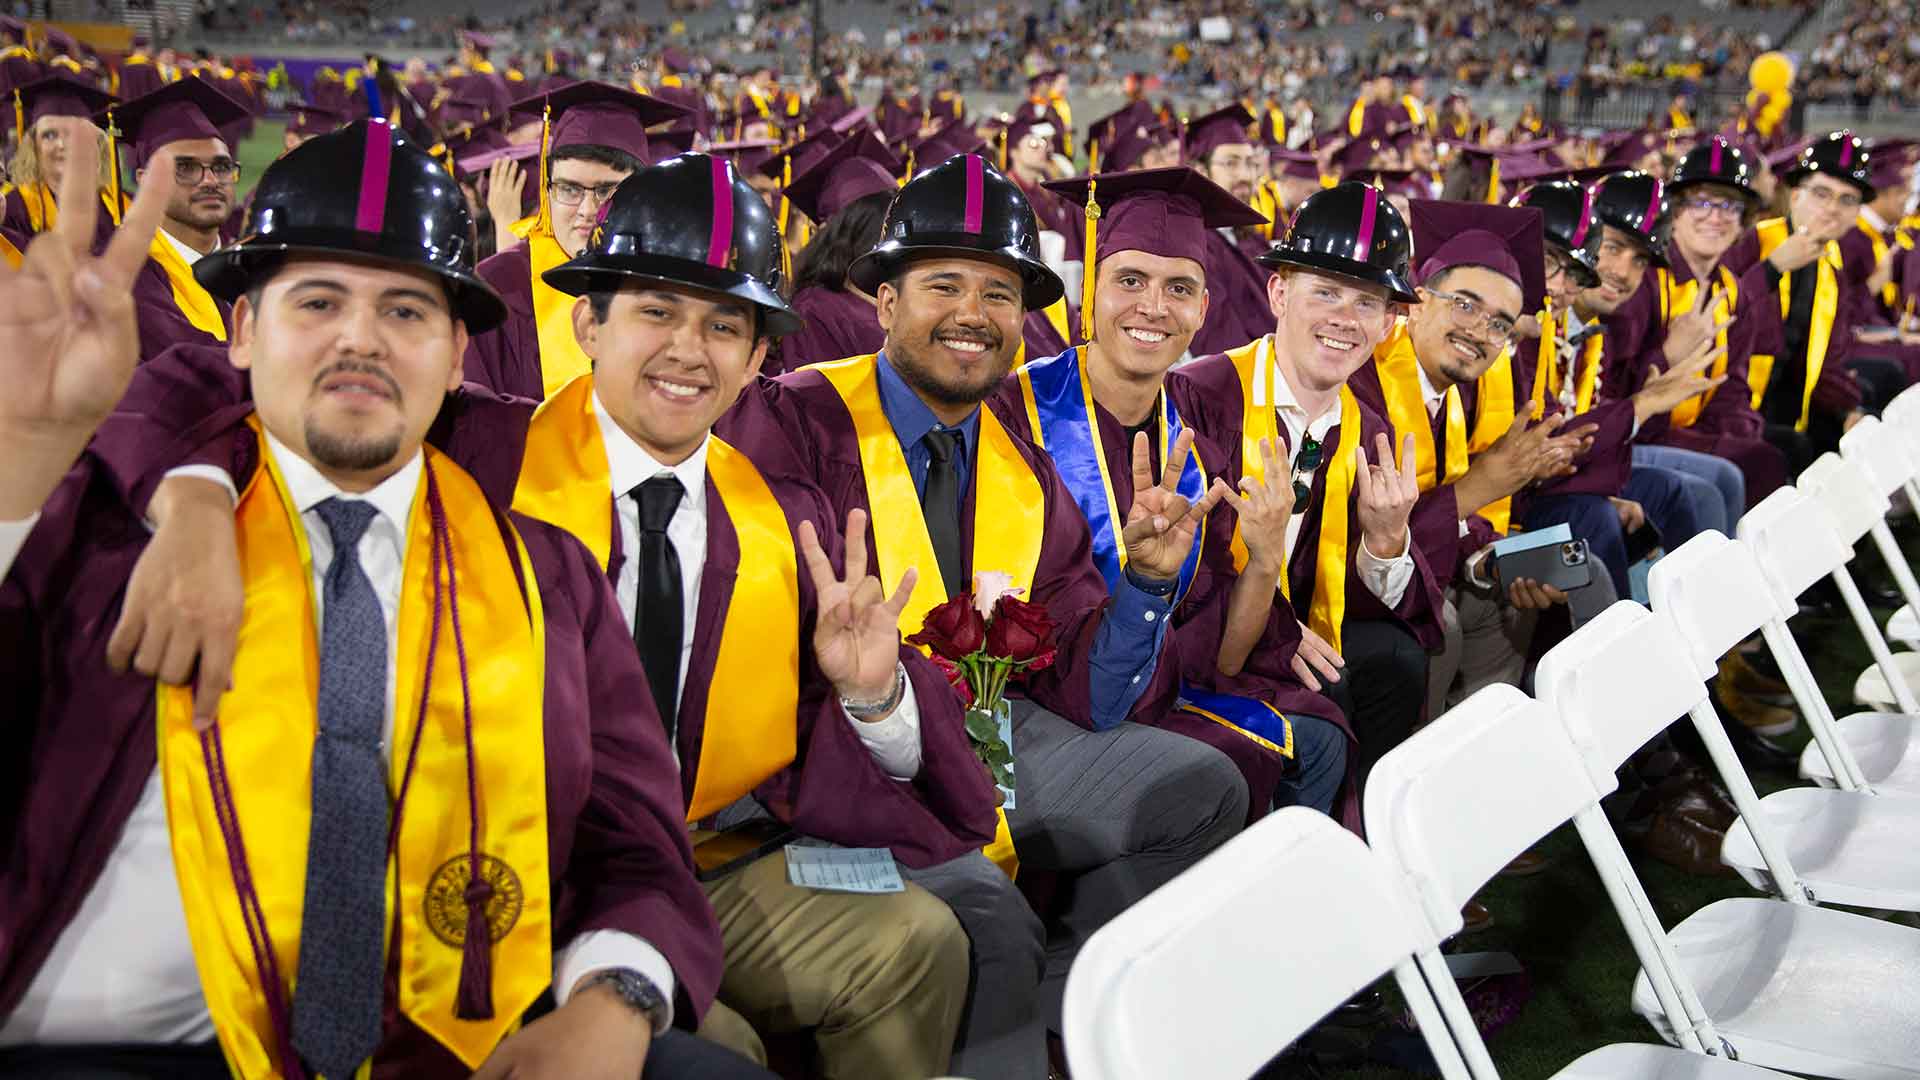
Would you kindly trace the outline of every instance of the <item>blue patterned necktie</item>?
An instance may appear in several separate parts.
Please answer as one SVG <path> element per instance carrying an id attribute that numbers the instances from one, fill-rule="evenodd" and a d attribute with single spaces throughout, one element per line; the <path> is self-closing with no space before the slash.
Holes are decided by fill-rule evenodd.
<path id="1" fill-rule="evenodd" d="M 378 597 L 361 564 L 357 545 L 377 512 L 371 503 L 330 498 L 315 507 L 331 534 L 334 555 L 324 577 L 318 701 L 318 732 L 313 749 L 310 833 L 293 1016 L 293 1046 L 302 1059 L 326 1080 L 348 1080 L 380 1042 L 384 990 L 385 874 L 389 805 L 383 747 L 387 686 L 387 628 Z"/>

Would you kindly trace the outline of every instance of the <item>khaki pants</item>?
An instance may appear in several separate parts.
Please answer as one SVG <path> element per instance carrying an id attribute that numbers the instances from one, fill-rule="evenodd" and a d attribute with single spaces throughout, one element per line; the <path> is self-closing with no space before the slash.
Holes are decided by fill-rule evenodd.
<path id="1" fill-rule="evenodd" d="M 699 1033 L 763 1064 L 767 1057 L 759 1035 L 813 1030 L 820 1071 L 830 1080 L 933 1077 L 945 1074 L 958 1030 L 969 979 L 969 941 L 948 905 L 911 882 L 904 893 L 872 895 L 839 894 L 796 887 L 788 883 L 784 856 L 777 851 L 705 887 L 721 928 L 725 969 L 716 1004 Z"/>

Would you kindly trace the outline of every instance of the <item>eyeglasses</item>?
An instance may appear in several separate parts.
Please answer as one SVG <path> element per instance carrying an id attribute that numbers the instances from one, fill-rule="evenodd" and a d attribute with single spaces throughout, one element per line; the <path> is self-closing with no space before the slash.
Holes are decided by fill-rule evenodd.
<path id="1" fill-rule="evenodd" d="M 1474 298 L 1463 294 L 1443 292 L 1429 289 L 1428 293 L 1434 297 L 1446 301 L 1455 322 L 1459 328 L 1478 333 L 1483 331 L 1491 336 L 1494 342 L 1504 342 L 1510 339 L 1515 331 L 1515 320 L 1490 311 Z"/>
<path id="2" fill-rule="evenodd" d="M 1216 159 L 1212 162 L 1212 168 L 1228 172 L 1257 171 L 1259 167 L 1259 161 L 1254 156 L 1229 156 Z"/>
<path id="3" fill-rule="evenodd" d="M 1684 211 L 1692 211 L 1705 216 L 1717 216 L 1737 218 L 1743 215 L 1746 208 L 1745 204 L 1739 200 L 1727 199 L 1698 198 L 1683 201 L 1680 208 Z"/>
<path id="4" fill-rule="evenodd" d="M 235 180 L 239 175 L 242 166 L 231 158 L 216 158 L 205 162 L 191 158 L 178 158 L 174 164 L 174 174 L 176 183 L 183 186 L 198 184 L 203 176 L 210 175 L 217 182 L 223 183 Z"/>
<path id="5" fill-rule="evenodd" d="M 1322 444 L 1309 434 L 1303 434 L 1300 450 L 1294 459 L 1293 492 L 1294 501 L 1292 513 L 1297 515 L 1304 512 L 1312 495 L 1311 481 L 1321 465 L 1323 453 Z"/>
<path id="6" fill-rule="evenodd" d="M 1545 277 L 1549 281 L 1574 274 L 1574 262 L 1569 258 L 1550 253 L 1547 260 Z"/>
<path id="7" fill-rule="evenodd" d="M 1837 207 L 1844 210 L 1856 210 L 1863 204 L 1863 200 L 1856 192 L 1837 192 L 1807 184 L 1798 189 L 1823 207 Z"/>
<path id="8" fill-rule="evenodd" d="M 590 193 L 596 204 L 605 204 L 612 196 L 621 182 L 616 181 L 590 186 L 580 185 L 567 180 L 553 179 L 549 185 L 552 201 L 560 205 L 571 206 L 580 205 Z"/>

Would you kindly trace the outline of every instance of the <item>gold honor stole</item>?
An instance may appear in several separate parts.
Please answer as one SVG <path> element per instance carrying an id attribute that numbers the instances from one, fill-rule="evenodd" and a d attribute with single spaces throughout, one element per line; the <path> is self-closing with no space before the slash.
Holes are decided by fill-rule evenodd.
<path id="1" fill-rule="evenodd" d="M 1355 478 L 1354 456 L 1361 439 L 1360 405 L 1344 383 L 1340 390 L 1340 439 L 1330 458 L 1322 461 L 1326 479 L 1315 564 L 1314 587 L 1307 624 L 1337 652 L 1341 649 L 1346 574 L 1350 556 L 1349 517 L 1345 510 Z M 1272 356 L 1272 335 L 1267 335 L 1226 354 L 1237 368 L 1242 396 L 1242 475 L 1265 482 L 1264 464 L 1258 445 L 1264 438 L 1277 449 L 1288 445 L 1280 431 L 1272 388 L 1279 375 Z M 1236 524 L 1231 546 L 1236 570 L 1244 569 L 1250 556 Z M 1276 584 L 1291 604 L 1290 574 L 1284 565 Z M 1293 552 L 1288 552 L 1287 567 L 1291 564 Z M 1290 483 L 1291 474 L 1278 480 Z"/>
<path id="2" fill-rule="evenodd" d="M 1805 382 L 1801 392 L 1802 407 L 1794 429 L 1804 432 L 1807 428 L 1813 391 L 1828 351 L 1839 298 L 1838 275 L 1842 262 L 1837 242 L 1830 242 L 1820 257 L 1815 260 L 1816 280 L 1807 340 Z M 1772 355 L 1754 354 L 1750 361 L 1749 377 L 1753 392 L 1752 403 L 1756 410 L 1760 409 L 1765 397 L 1775 359 Z M 1772 218 L 1760 222 L 1755 226 L 1762 260 L 1768 258 L 1790 232 L 1786 218 Z M 1782 274 L 1778 283 L 1782 322 L 1790 315 L 1792 274 Z"/>
<path id="3" fill-rule="evenodd" d="M 1441 448 L 1435 448 L 1431 419 L 1423 399 L 1417 360 L 1411 338 L 1403 322 L 1396 327 L 1375 351 L 1374 361 L 1391 423 L 1396 431 L 1396 445 L 1406 434 L 1414 438 L 1419 488 L 1424 493 L 1438 485 L 1455 483 L 1468 469 L 1469 442 L 1464 406 L 1457 386 L 1449 386 L 1444 394 L 1445 425 L 1444 472 L 1440 463 Z"/>
<path id="4" fill-rule="evenodd" d="M 910 567 L 918 570 L 918 580 L 898 623 L 903 636 L 919 632 L 930 609 L 971 588 L 971 582 L 945 583 L 932 546 L 918 494 L 899 439 L 882 407 L 876 366 L 885 361 L 876 354 L 813 365 L 839 395 L 853 423 L 869 505 L 870 525 L 874 535 L 876 569 L 883 582 L 897 582 Z M 988 407 L 979 409 L 978 445 L 971 478 L 974 491 L 973 572 L 997 571 L 1009 574 L 1012 586 L 1031 598 L 1045 532 L 1045 491 L 1010 435 Z M 999 811 L 995 839 L 984 852 L 1011 877 L 1018 866 L 1004 812 Z"/>
<path id="5" fill-rule="evenodd" d="M 709 703 L 687 821 L 701 821 L 741 798 L 796 759 L 799 694 L 798 558 L 787 517 L 758 469 L 741 452 L 715 436 L 709 440 L 706 471 L 739 538 L 740 557 L 710 680 Z M 513 509 L 568 530 L 590 549 L 604 573 L 609 563 L 614 517 L 608 456 L 594 405 L 592 375 L 582 375 L 561 388 L 538 409 L 530 426 Z"/>
<path id="6" fill-rule="evenodd" d="M 1486 452 L 1510 429 L 1515 415 L 1514 394 L 1513 349 L 1509 344 L 1477 381 L 1475 413 L 1467 445 L 1468 456 Z M 1512 500 L 1510 495 L 1480 508 L 1478 514 L 1490 523 L 1499 534 L 1506 534 L 1510 525 Z M 1544 309 L 1536 316 L 1542 328 L 1543 340 L 1551 341 L 1553 325 L 1550 311 Z M 1536 371 L 1534 387 L 1537 395 L 1543 385 L 1540 372 Z"/>
<path id="7" fill-rule="evenodd" d="M 1886 258 L 1890 244 L 1880 231 L 1863 218 L 1857 220 L 1857 226 L 1870 240 L 1875 268 Z M 1897 283 L 1890 281 L 1881 290 L 1882 299 L 1889 311 L 1896 310 L 1899 304 L 1900 288 Z"/>
<path id="8" fill-rule="evenodd" d="M 389 789 L 395 800 L 387 883 L 400 1012 L 472 1068 L 480 1064 L 551 981 L 552 928 L 544 742 L 544 623 L 530 561 L 516 534 L 507 550 L 498 518 L 471 477 L 428 447 L 426 474 L 410 514 L 395 663 L 398 692 L 393 721 Z M 196 733 L 188 688 L 158 686 L 157 735 L 174 861 L 198 973 L 225 1057 L 238 1077 L 282 1076 L 290 1033 L 280 1029 L 298 964 L 311 812 L 311 756 L 317 725 L 319 650 L 307 534 L 262 437 L 261 462 L 235 510 L 247 599 L 232 680 L 213 730 Z M 480 875 L 494 890 L 484 911 L 491 950 L 490 1018 L 457 1017 L 468 917 L 469 850 L 480 851 Z M 442 605 L 441 588 L 457 589 L 457 604 Z M 436 529 L 433 492 L 445 516 Z"/>
<path id="9" fill-rule="evenodd" d="M 223 315 L 216 301 L 196 280 L 190 267 L 165 235 L 157 229 L 149 248 L 149 255 L 160 267 L 167 277 L 177 308 L 195 328 L 222 342 L 227 341 L 227 330 Z"/>
<path id="10" fill-rule="evenodd" d="M 58 221 L 58 212 L 52 188 L 42 183 L 30 183 L 19 185 L 10 184 L 0 187 L 0 197 L 16 192 L 20 195 L 28 216 L 30 231 L 36 235 L 50 230 Z M 111 215 L 115 213 L 110 195 L 103 191 L 100 195 L 103 207 Z"/>
<path id="11" fill-rule="evenodd" d="M 1048 453 L 1090 525 L 1092 557 L 1110 589 L 1122 578 L 1127 556 L 1119 535 L 1125 520 L 1118 507 L 1101 437 L 1083 346 L 1020 367 L 1018 378 L 1034 443 Z M 1178 707 L 1236 731 L 1274 753 L 1292 757 L 1292 730 L 1283 713 L 1256 698 L 1210 692 L 1183 684 Z M 1159 395 L 1158 434 L 1160 460 L 1165 461 L 1182 427 L 1174 405 L 1162 388 Z M 1179 492 L 1192 503 L 1204 495 L 1208 481 L 1198 452 L 1190 452 L 1178 482 Z M 1204 524 L 1179 572 L 1172 604 L 1177 607 L 1193 582 L 1205 543 Z"/>
<path id="12" fill-rule="evenodd" d="M 22 260 L 22 252 L 3 236 L 0 236 L 0 262 L 4 262 L 9 268 L 18 269 Z"/>
<path id="13" fill-rule="evenodd" d="M 546 283 L 542 274 L 566 261 L 568 257 L 548 228 L 533 228 L 526 236 L 529 251 L 531 291 L 535 316 L 544 396 L 551 397 L 558 389 L 590 371 L 593 364 L 578 343 L 574 330 L 573 312 L 579 298 L 559 291 Z"/>
<path id="14" fill-rule="evenodd" d="M 1698 279 L 1676 284 L 1671 271 L 1656 267 L 1662 324 L 1670 324 L 1676 312 L 1690 310 L 1697 301 L 1700 284 Z M 1677 428 L 1691 427 L 1717 391 L 1717 387 L 1687 399 L 1671 411 L 1670 423 Z M 1722 294 L 1712 313 L 1716 321 L 1725 320 L 1737 306 L 1738 282 L 1726 267 L 1716 267 Z M 1714 377 L 1725 376 L 1730 359 L 1724 352 L 1711 367 L 1709 374 Z M 1724 350 L 1727 346 L 1727 331 L 1723 329 L 1715 337 L 1716 346 Z"/>

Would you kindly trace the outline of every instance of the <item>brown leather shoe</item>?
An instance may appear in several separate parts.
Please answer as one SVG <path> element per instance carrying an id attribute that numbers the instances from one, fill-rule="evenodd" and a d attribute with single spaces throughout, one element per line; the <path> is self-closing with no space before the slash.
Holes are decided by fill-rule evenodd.
<path id="1" fill-rule="evenodd" d="M 1748 698 L 1784 707 L 1791 703 L 1791 689 L 1785 681 L 1775 676 L 1762 672 L 1738 652 L 1730 652 L 1719 660 L 1718 668 L 1722 681 L 1731 684 Z"/>
<path id="2" fill-rule="evenodd" d="M 1795 711 L 1762 702 L 1740 688 L 1735 680 L 1721 678 L 1718 689 L 1720 702 L 1725 706 L 1727 712 L 1748 729 L 1756 734 L 1772 738 L 1791 733 L 1799 724 L 1799 716 Z"/>
<path id="3" fill-rule="evenodd" d="M 1552 864 L 1552 859 L 1536 848 L 1523 852 L 1498 872 L 1501 876 L 1516 877 L 1526 877 L 1542 872 Z"/>
<path id="4" fill-rule="evenodd" d="M 1495 920 L 1490 910 L 1475 899 L 1470 899 L 1462 909 L 1463 925 L 1462 933 L 1475 933 L 1483 931 L 1494 925 Z"/>
<path id="5" fill-rule="evenodd" d="M 1734 872 L 1721 861 L 1720 853 L 1725 831 L 1714 830 L 1699 820 L 1663 808 L 1655 817 L 1639 843 L 1641 850 L 1656 859 L 1691 875 L 1704 877 L 1725 876 Z"/>
<path id="6" fill-rule="evenodd" d="M 1697 786 L 1689 786 L 1662 805 L 1661 812 L 1699 824 L 1709 831 L 1723 835 L 1738 817 L 1737 811 L 1732 809 L 1730 802 L 1723 803 L 1709 791 Z"/>

